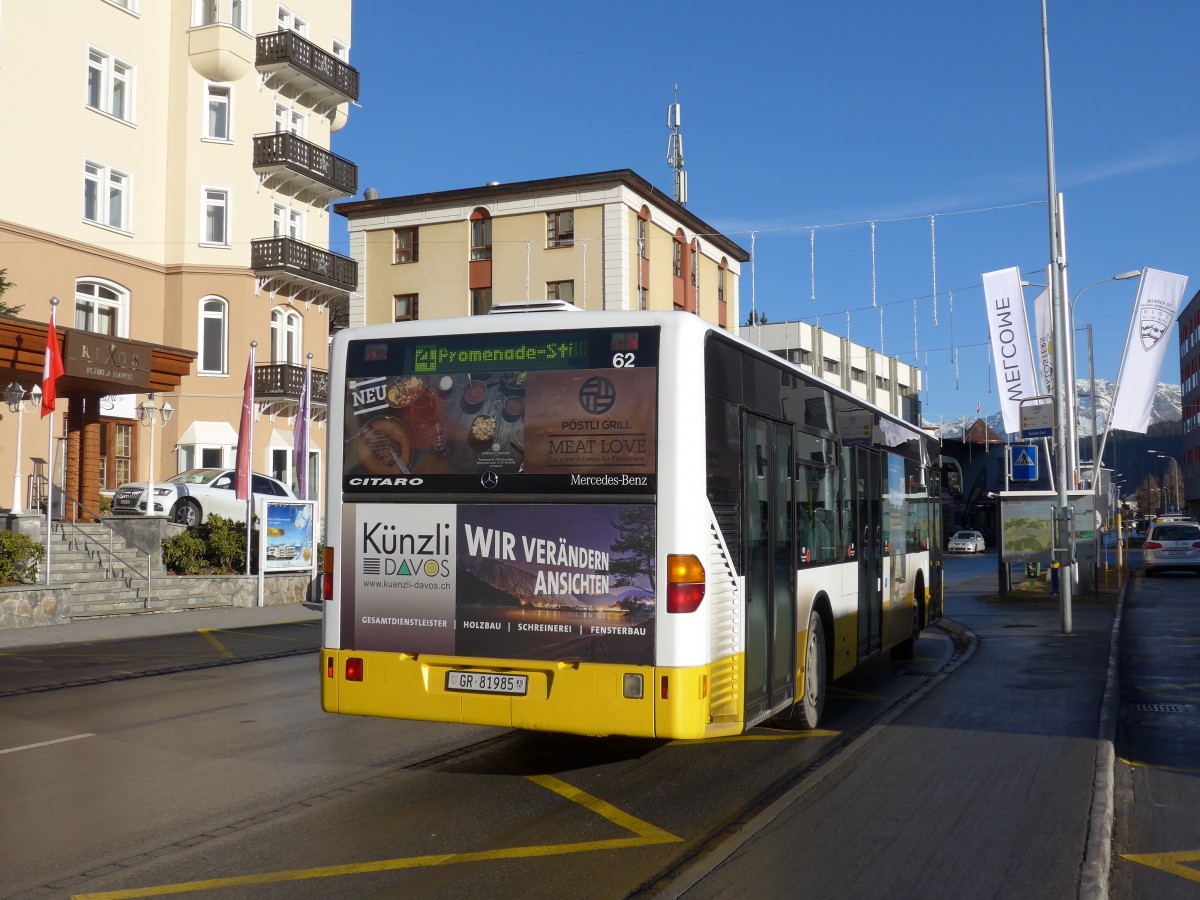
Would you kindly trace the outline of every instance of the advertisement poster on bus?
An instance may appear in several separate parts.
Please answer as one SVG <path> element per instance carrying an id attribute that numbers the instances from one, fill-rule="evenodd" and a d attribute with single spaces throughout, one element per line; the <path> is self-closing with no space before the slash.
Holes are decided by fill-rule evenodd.
<path id="1" fill-rule="evenodd" d="M 651 493 L 655 490 L 657 369 L 630 368 L 394 375 L 347 379 L 345 403 L 346 446 L 343 485 L 345 493 L 479 492 L 480 474 L 490 471 L 525 490 L 554 491 L 600 488 L 626 493 Z"/>
<path id="2" fill-rule="evenodd" d="M 315 557 L 314 501 L 283 501 L 263 500 L 259 510 L 261 559 L 259 571 L 267 573 L 286 571 L 307 571 L 313 569 Z"/>
<path id="3" fill-rule="evenodd" d="M 652 664 L 654 643 L 654 505 L 644 504 L 583 504 L 561 505 L 503 504 L 372 504 L 348 504 L 343 545 L 351 548 L 356 563 L 342 571 L 344 625 L 358 649 L 510 659 L 576 660 L 634 664 Z"/>

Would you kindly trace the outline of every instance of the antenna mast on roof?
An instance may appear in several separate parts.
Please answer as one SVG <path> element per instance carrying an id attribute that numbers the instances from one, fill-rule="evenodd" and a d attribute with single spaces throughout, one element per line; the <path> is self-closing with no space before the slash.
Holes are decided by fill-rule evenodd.
<path id="1" fill-rule="evenodd" d="M 668 106 L 667 126 L 670 131 L 667 152 L 667 161 L 674 171 L 674 200 L 683 206 L 687 201 L 687 174 L 684 170 L 684 161 L 682 137 L 679 131 L 680 125 L 680 105 L 678 101 L 678 85 L 674 87 L 674 102 Z"/>

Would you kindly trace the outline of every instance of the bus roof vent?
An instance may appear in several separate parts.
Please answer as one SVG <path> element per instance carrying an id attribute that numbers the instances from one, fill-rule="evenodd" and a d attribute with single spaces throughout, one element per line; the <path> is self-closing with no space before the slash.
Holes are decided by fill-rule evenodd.
<path id="1" fill-rule="evenodd" d="M 566 301 L 555 299 L 495 303 L 491 308 L 489 314 L 504 314 L 538 312 L 579 312 L 580 308 Z"/>

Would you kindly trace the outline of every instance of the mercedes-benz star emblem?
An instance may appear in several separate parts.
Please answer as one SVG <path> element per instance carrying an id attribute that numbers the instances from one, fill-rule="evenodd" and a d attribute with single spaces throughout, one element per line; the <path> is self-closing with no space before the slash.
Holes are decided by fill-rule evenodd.
<path id="1" fill-rule="evenodd" d="M 498 485 L 499 479 L 498 474 L 494 471 L 488 470 L 481 477 L 481 483 L 484 488 L 489 489 L 493 489 Z"/>

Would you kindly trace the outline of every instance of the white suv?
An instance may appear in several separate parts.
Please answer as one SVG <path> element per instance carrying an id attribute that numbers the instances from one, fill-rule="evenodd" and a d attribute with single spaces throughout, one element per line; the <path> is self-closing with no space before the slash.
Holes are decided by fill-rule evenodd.
<path id="1" fill-rule="evenodd" d="M 245 522 L 245 500 L 238 500 L 235 495 L 236 470 L 206 468 L 188 470 L 162 482 L 154 482 L 154 515 L 168 515 L 174 523 L 193 527 L 205 521 L 209 515 L 216 514 L 231 520 Z M 145 515 L 147 506 L 145 483 L 128 483 L 118 487 L 114 493 L 112 511 L 114 515 Z M 268 476 L 252 473 L 251 486 L 255 508 L 260 497 L 295 499 L 293 492 L 284 484 Z"/>
<path id="2" fill-rule="evenodd" d="M 1189 520 L 1156 522 L 1149 526 L 1143 546 L 1143 562 L 1145 576 L 1152 577 L 1163 570 L 1178 569 L 1187 570 L 1194 574 L 1200 574 L 1200 524 Z"/>

